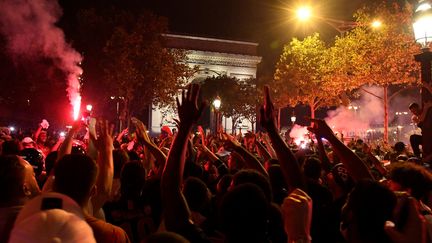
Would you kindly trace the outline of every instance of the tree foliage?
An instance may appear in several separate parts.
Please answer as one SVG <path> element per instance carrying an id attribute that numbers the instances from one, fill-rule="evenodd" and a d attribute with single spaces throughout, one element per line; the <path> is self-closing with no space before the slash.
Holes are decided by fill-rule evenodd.
<path id="1" fill-rule="evenodd" d="M 107 96 L 114 96 L 125 97 L 125 105 L 129 112 L 136 112 L 152 103 L 162 107 L 173 104 L 173 98 L 184 84 L 192 72 L 185 62 L 187 54 L 181 50 L 168 49 L 164 44 L 163 34 L 168 32 L 166 19 L 155 15 L 147 11 L 141 11 L 133 13 L 117 9 L 111 8 L 97 11 L 93 9 L 82 11 L 79 16 L 81 25 L 88 32 L 94 31 L 96 34 L 94 43 L 98 42 L 100 51 L 89 50 L 93 58 L 92 62 L 100 67 L 98 89 L 105 89 Z M 82 33 L 87 35 L 90 33 Z"/>
<path id="2" fill-rule="evenodd" d="M 355 15 L 358 25 L 357 27 L 350 31 L 343 38 L 336 38 L 335 45 L 333 49 L 336 54 L 343 63 L 340 67 L 341 72 L 340 81 L 352 84 L 359 87 L 366 85 L 377 85 L 383 87 L 384 91 L 384 96 L 382 97 L 384 109 L 384 141 L 388 140 L 388 101 L 398 93 L 389 94 L 388 89 L 391 86 L 398 86 L 402 88 L 408 85 L 414 85 L 419 83 L 420 65 L 415 61 L 414 56 L 420 52 L 419 46 L 414 42 L 413 33 L 411 26 L 412 22 L 412 12 L 411 5 L 407 4 L 402 5 L 394 1 L 388 2 L 379 2 L 365 7 L 357 11 Z M 381 20 L 383 24 L 378 28 L 372 28 L 370 24 L 377 18 Z"/>
<path id="3" fill-rule="evenodd" d="M 333 105 L 338 105 L 341 101 L 341 94 L 350 88 L 347 85 L 340 82 L 336 82 L 334 78 L 335 67 L 338 67 L 330 50 L 320 38 L 319 34 L 315 34 L 307 37 L 303 40 L 293 39 L 290 43 L 285 46 L 279 61 L 276 66 L 276 70 L 272 87 L 275 91 L 275 98 L 282 108 L 287 105 L 294 106 L 298 104 L 304 104 L 310 106 L 312 116 L 314 116 L 314 112 L 317 108 Z"/>
<path id="4" fill-rule="evenodd" d="M 419 46 L 416 45 L 414 41 L 411 27 L 412 21 L 412 13 L 410 4 L 400 5 L 394 2 L 390 3 L 379 2 L 380 3 L 365 7 L 357 11 L 355 15 L 358 26 L 347 33 L 344 37 L 336 39 L 334 48 L 339 50 L 337 55 L 344 59 L 345 65 L 341 65 L 346 71 L 346 80 L 351 80 L 359 85 L 366 84 L 371 84 L 385 86 L 401 84 L 414 83 L 418 81 L 419 67 L 418 63 L 414 59 L 414 55 L 420 52 Z M 369 25 L 376 19 L 380 19 L 383 24 L 378 28 L 373 28 Z"/>
<path id="5" fill-rule="evenodd" d="M 239 118 L 243 117 L 249 120 L 252 124 L 256 122 L 256 108 L 259 102 L 259 93 L 256 88 L 256 84 L 255 79 L 241 80 L 234 77 L 223 76 L 211 77 L 205 79 L 201 87 L 202 92 L 201 93 L 202 97 L 210 104 L 218 95 L 222 102 L 220 109 L 220 112 L 226 117 L 232 118 L 234 129 L 239 122 Z"/>

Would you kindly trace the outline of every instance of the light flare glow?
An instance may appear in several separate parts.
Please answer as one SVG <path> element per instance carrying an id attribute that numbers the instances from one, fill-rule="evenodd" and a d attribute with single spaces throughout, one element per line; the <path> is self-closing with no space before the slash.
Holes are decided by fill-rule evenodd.
<path id="1" fill-rule="evenodd" d="M 77 120 L 80 112 L 81 102 L 81 96 L 79 95 L 77 95 L 74 100 L 71 101 L 73 108 L 73 119 L 76 120 Z"/>
<path id="2" fill-rule="evenodd" d="M 310 7 L 304 6 L 299 8 L 298 8 L 297 12 L 296 15 L 297 13 L 297 18 L 302 21 L 304 21 L 308 20 L 311 16 L 312 15 Z"/>

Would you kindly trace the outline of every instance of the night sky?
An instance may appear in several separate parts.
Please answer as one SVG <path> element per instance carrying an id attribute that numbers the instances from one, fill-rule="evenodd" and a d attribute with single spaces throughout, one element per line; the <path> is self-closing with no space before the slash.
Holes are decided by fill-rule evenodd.
<path id="1" fill-rule="evenodd" d="M 269 74 L 273 71 L 272 67 L 280 54 L 283 44 L 289 42 L 292 37 L 303 37 L 317 31 L 326 39 L 330 39 L 338 33 L 325 23 L 316 23 L 312 26 L 299 26 L 289 11 L 299 4 L 307 1 L 258 0 L 155 0 L 151 1 L 129 0 L 77 0 L 73 1 L 67 0 L 59 0 L 64 10 L 63 24 L 66 26 L 71 24 L 78 9 L 92 7 L 96 8 L 106 6 L 111 4 L 122 8 L 134 10 L 142 8 L 150 9 L 157 14 L 168 18 L 170 32 L 174 33 L 196 35 L 200 36 L 259 42 L 259 53 L 264 59 L 264 72 Z M 322 0 L 320 1 L 309 1 L 320 15 L 343 20 L 352 20 L 352 13 L 368 0 Z"/>

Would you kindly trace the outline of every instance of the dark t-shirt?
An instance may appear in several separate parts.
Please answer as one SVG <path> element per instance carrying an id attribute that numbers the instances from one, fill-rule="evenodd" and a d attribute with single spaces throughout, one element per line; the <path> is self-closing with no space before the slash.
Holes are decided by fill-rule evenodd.
<path id="1" fill-rule="evenodd" d="M 211 242 L 208 238 L 207 236 L 201 228 L 191 223 L 190 223 L 182 229 L 175 233 L 177 233 L 181 235 L 187 239 L 191 242 L 196 243 L 209 243 Z"/>
<path id="2" fill-rule="evenodd" d="M 24 206 L 16 206 L 12 207 L 0 208 L 0 243 L 7 242 L 8 242 L 11 230 L 12 230 L 15 220 L 18 214 L 23 207 Z"/>

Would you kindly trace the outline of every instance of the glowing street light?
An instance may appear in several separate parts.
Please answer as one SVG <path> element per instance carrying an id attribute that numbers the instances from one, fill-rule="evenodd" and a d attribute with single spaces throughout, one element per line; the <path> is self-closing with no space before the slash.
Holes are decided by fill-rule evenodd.
<path id="1" fill-rule="evenodd" d="M 215 135 L 218 131 L 219 127 L 219 119 L 220 121 L 219 114 L 219 110 L 221 106 L 221 100 L 219 96 L 217 96 L 213 101 L 212 103 L 214 108 L 215 122 Z"/>
<path id="2" fill-rule="evenodd" d="M 414 15 L 414 21 L 413 26 L 415 38 L 416 42 L 420 43 L 424 49 L 429 49 L 429 45 L 432 40 L 432 3 L 427 0 L 420 0 L 418 4 L 415 8 Z"/>
<path id="3" fill-rule="evenodd" d="M 216 110 L 219 110 L 221 106 L 221 100 L 219 96 L 217 96 L 213 101 L 213 105 Z"/>
<path id="4" fill-rule="evenodd" d="M 93 108 L 91 104 L 88 104 L 86 107 L 87 111 L 90 111 L 88 112 L 92 111 L 92 107 Z"/>
<path id="5" fill-rule="evenodd" d="M 310 19 L 314 18 L 323 21 L 332 27 L 339 32 L 341 36 L 347 31 L 348 31 L 358 26 L 363 26 L 366 24 L 358 22 L 343 20 L 335 19 L 322 16 L 318 16 L 313 14 L 313 10 L 308 6 L 303 6 L 296 9 L 296 17 L 299 21 L 304 22 L 305 22 Z M 374 29 L 378 29 L 382 26 L 382 22 L 379 20 L 375 20 L 372 22 L 367 24 L 369 26 L 373 28 Z"/>
<path id="6" fill-rule="evenodd" d="M 305 6 L 298 8 L 298 10 L 296 12 L 297 18 L 301 21 L 305 21 L 311 18 L 312 14 L 311 8 L 307 6 Z"/>
<path id="7" fill-rule="evenodd" d="M 372 28 L 376 29 L 381 27 L 382 26 L 382 22 L 379 20 L 374 20 L 371 24 Z"/>
<path id="8" fill-rule="evenodd" d="M 9 129 L 12 133 L 13 132 L 15 131 L 15 127 L 14 126 L 10 126 Z"/>

